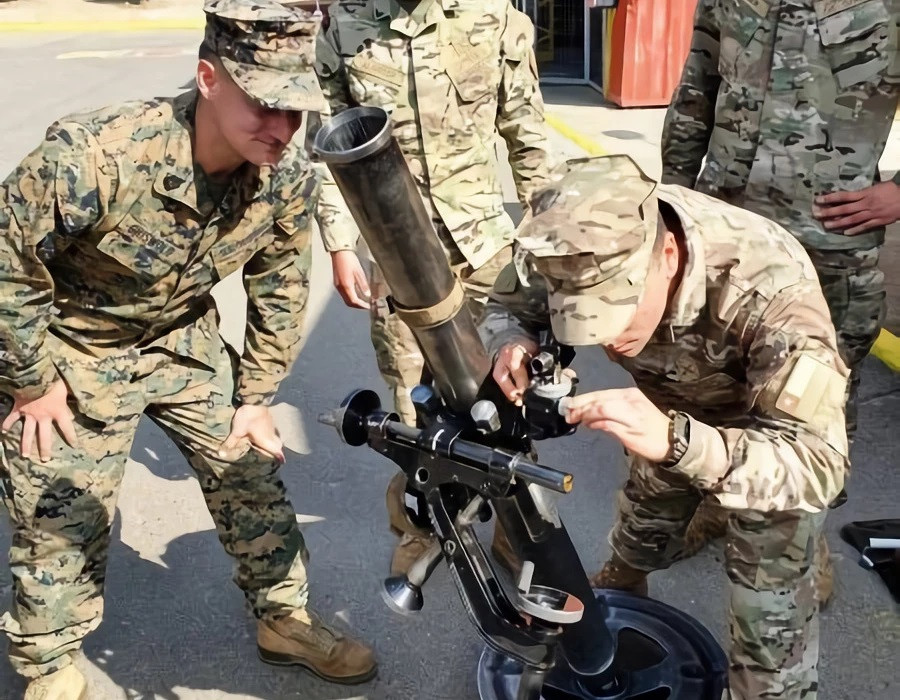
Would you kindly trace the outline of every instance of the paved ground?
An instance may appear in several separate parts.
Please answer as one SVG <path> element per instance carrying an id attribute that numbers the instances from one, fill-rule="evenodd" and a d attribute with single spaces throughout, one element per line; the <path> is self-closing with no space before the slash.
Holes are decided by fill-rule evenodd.
<path id="1" fill-rule="evenodd" d="M 376 644 L 381 663 L 380 678 L 354 691 L 329 686 L 301 673 L 273 670 L 255 660 L 251 624 L 243 610 L 241 596 L 230 582 L 230 563 L 219 547 L 196 483 L 183 460 L 157 430 L 144 424 L 134 445 L 120 497 L 109 570 L 106 620 L 86 645 L 81 665 L 92 681 L 91 700 L 131 698 L 178 700 L 339 700 L 468 700 L 476 697 L 473 671 L 480 648 L 446 572 L 440 569 L 426 587 L 426 608 L 421 616 L 409 620 L 390 615 L 377 594 L 393 542 L 384 525 L 383 491 L 393 467 L 370 451 L 343 447 L 331 430 L 317 424 L 314 417 L 356 386 L 381 387 L 368 343 L 366 317 L 343 307 L 330 289 L 327 261 L 318 250 L 305 350 L 280 394 L 279 421 L 292 451 L 283 473 L 312 551 L 312 604 L 328 618 L 347 622 Z M 843 521 L 898 516 L 894 423 L 900 416 L 900 380 L 874 360 L 866 366 L 861 435 L 853 458 L 856 466 L 851 502 L 831 519 L 830 530 L 839 579 L 835 605 L 823 616 L 822 700 L 895 700 L 900 694 L 896 660 L 900 654 L 900 616 L 876 578 L 856 566 L 854 553 L 835 536 Z M 38 141 L 45 125 L 61 114 L 126 98 L 170 93 L 190 77 L 197 35 L 189 31 L 118 36 L 0 35 L 0 87 L 7 107 L 0 111 L 0 171 L 5 173 Z M 576 490 L 561 502 L 562 512 L 588 569 L 607 555 L 605 537 L 612 520 L 613 494 L 623 477 L 620 449 L 602 435 L 580 432 L 575 437 L 540 446 L 547 464 L 567 464 L 576 475 Z M 725 585 L 718 552 L 708 552 L 652 580 L 653 594 L 699 618 L 722 640 Z M 639 128 L 652 140 L 654 113 L 600 109 L 592 92 L 552 89 L 546 93 L 553 112 L 582 128 L 623 132 L 616 138 L 645 165 L 652 154 Z M 596 353 L 586 353 L 577 361 L 585 390 L 625 384 L 624 374 Z M 240 293 L 232 281 L 218 291 L 230 340 L 241 336 Z M 22 686 L 4 660 L 0 660 L 0 700 L 18 698 Z M 0 609 L 9 596 L 9 573 L 0 565 Z M 553 137 L 559 154 L 577 155 L 577 149 L 560 137 Z M 8 546 L 8 527 L 0 517 L 0 550 Z"/>
<path id="2" fill-rule="evenodd" d="M 59 22 L 144 23 L 152 21 L 183 24 L 202 23 L 203 19 L 202 9 L 204 0 L 104 0 L 0 0 L 0 25 L 4 22 Z"/>

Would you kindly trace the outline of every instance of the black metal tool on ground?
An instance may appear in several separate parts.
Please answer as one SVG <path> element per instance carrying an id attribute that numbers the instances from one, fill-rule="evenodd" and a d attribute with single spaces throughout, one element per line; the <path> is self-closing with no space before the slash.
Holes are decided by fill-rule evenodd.
<path id="1" fill-rule="evenodd" d="M 378 108 L 360 107 L 339 114 L 315 136 L 315 152 L 328 166 L 393 294 L 393 308 L 411 328 L 423 351 L 434 386 L 418 385 L 412 393 L 420 427 L 408 427 L 382 408 L 376 392 L 361 389 L 349 395 L 340 406 L 319 419 L 334 426 L 347 445 L 367 445 L 395 462 L 409 478 L 409 492 L 419 500 L 419 521 L 435 530 L 438 541 L 412 568 L 408 576 L 387 579 L 384 595 L 392 609 L 413 613 L 423 606 L 422 587 L 442 557 L 447 562 L 469 617 L 487 644 L 478 669 L 479 689 L 484 700 L 626 700 L 703 700 L 721 697 L 727 675 L 724 655 L 707 630 L 682 613 L 655 601 L 610 591 L 594 592 L 556 508 L 555 497 L 573 489 L 572 475 L 532 461 L 530 439 L 565 434 L 571 430 L 559 417 L 559 400 L 574 391 L 559 372 L 564 361 L 558 349 L 548 342 L 531 374 L 536 375 L 523 412 L 506 401 L 490 378 L 491 361 L 486 352 L 401 153 L 392 137 L 388 114 Z M 494 515 L 498 518 L 524 568 L 514 591 L 497 576 L 472 527 Z"/>
<path id="2" fill-rule="evenodd" d="M 859 564 L 865 568 L 875 571 L 882 579 L 896 602 L 900 605 L 900 519 L 885 519 L 881 520 L 850 522 L 841 528 L 841 537 L 860 552 Z"/>

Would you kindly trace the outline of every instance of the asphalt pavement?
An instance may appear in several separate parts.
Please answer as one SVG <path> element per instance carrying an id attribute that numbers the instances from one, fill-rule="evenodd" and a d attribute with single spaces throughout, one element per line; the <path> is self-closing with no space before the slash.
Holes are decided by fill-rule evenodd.
<path id="1" fill-rule="evenodd" d="M 330 266 L 320 247 L 316 249 L 305 348 L 280 393 L 276 413 L 290 451 L 283 475 L 310 548 L 311 603 L 325 618 L 350 627 L 375 644 L 381 665 L 378 679 L 354 689 L 331 686 L 299 671 L 273 669 L 256 660 L 253 624 L 231 579 L 230 561 L 219 545 L 197 484 L 181 455 L 150 422 L 142 424 L 131 454 L 118 505 L 108 574 L 105 621 L 86 643 L 80 665 L 92 683 L 91 700 L 154 699 L 461 700 L 477 698 L 474 669 L 481 647 L 446 571 L 440 567 L 425 589 L 425 611 L 414 619 L 395 616 L 384 606 L 378 593 L 394 541 L 386 526 L 384 488 L 395 467 L 371 451 L 342 445 L 331 428 L 317 424 L 315 417 L 356 387 L 378 388 L 385 396 L 370 347 L 366 314 L 346 309 L 330 288 Z M 854 449 L 850 502 L 830 517 L 829 532 L 838 576 L 834 603 L 822 617 L 821 700 L 894 700 L 900 696 L 900 615 L 880 581 L 857 565 L 855 552 L 836 537 L 837 528 L 848 520 L 899 517 L 895 422 L 900 416 L 900 380 L 873 358 L 865 366 L 859 440 Z M 118 101 L 172 93 L 191 79 L 198 36 L 196 30 L 117 34 L 0 34 L 0 170 L 5 174 L 39 141 L 46 126 L 61 115 Z M 560 500 L 560 509 L 588 571 L 595 569 L 608 553 L 606 537 L 613 520 L 613 495 L 625 476 L 621 449 L 603 434 L 580 431 L 575 436 L 540 445 L 543 462 L 568 467 L 576 476 L 574 492 Z M 725 640 L 726 580 L 719 551 L 712 549 L 651 578 L 651 594 L 694 616 Z M 585 352 L 576 361 L 584 391 L 629 384 L 626 375 L 597 352 Z M 547 89 L 551 110 L 563 118 L 578 112 L 633 125 L 638 111 L 609 116 L 592 109 L 590 93 Z M 243 323 L 240 286 L 230 279 L 217 292 L 228 338 L 239 343 Z M 5 641 L 0 641 L 0 700 L 19 698 L 23 686 L 5 660 Z M 0 610 L 6 606 L 10 590 L 9 570 L 0 565 Z M 556 134 L 553 141 L 559 155 L 580 155 L 579 147 Z M 0 516 L 0 550 L 8 547 L 9 527 Z"/>

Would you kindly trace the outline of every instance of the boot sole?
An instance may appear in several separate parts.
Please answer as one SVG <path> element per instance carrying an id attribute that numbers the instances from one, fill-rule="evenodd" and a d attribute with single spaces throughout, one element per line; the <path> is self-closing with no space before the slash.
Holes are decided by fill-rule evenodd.
<path id="1" fill-rule="evenodd" d="M 377 665 L 367 672 L 353 676 L 347 676 L 335 677 L 324 674 L 308 663 L 291 656 L 268 651 L 258 647 L 258 656 L 262 662 L 270 665 L 282 667 L 300 667 L 324 681 L 344 685 L 354 685 L 366 682 L 375 677 L 377 673 Z"/>

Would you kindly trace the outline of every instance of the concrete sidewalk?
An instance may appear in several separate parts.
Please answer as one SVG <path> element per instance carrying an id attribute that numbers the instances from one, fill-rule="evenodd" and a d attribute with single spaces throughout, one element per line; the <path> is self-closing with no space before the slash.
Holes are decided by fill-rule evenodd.
<path id="1" fill-rule="evenodd" d="M 148 0 L 132 2 L 124 0 L 0 0 L 0 31 L 110 31 L 193 28 L 204 26 L 203 0 Z"/>

